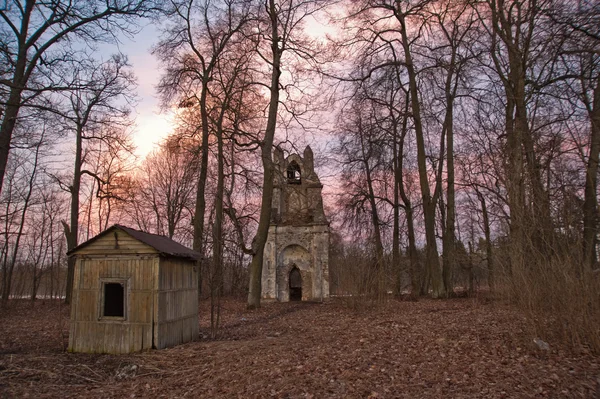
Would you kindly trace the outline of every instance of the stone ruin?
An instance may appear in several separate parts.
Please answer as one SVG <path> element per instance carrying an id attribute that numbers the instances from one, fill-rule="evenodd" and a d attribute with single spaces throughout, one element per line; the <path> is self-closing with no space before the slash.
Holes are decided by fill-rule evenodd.
<path id="1" fill-rule="evenodd" d="M 324 214 L 322 194 L 323 186 L 314 170 L 314 157 L 311 148 L 307 146 L 302 157 L 295 153 L 285 158 L 282 150 L 278 148 L 274 151 L 274 164 L 275 171 L 271 218 L 268 236 L 264 251 L 262 282 L 262 299 L 267 300 L 275 300 L 286 302 L 291 300 L 314 301 L 321 301 L 329 297 L 329 224 Z"/>

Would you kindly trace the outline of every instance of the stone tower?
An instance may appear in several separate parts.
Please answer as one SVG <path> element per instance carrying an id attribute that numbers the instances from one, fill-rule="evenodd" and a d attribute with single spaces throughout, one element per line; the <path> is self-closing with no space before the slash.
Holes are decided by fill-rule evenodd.
<path id="1" fill-rule="evenodd" d="M 328 268 L 329 248 L 329 224 L 324 213 L 322 195 L 322 185 L 314 170 L 314 159 L 312 150 L 307 145 L 302 158 L 297 153 L 285 158 L 281 149 L 277 148 L 274 152 L 275 171 L 271 221 L 264 253 L 262 280 L 262 299 L 284 301 L 295 300 L 320 301 L 329 297 L 329 272 Z"/>

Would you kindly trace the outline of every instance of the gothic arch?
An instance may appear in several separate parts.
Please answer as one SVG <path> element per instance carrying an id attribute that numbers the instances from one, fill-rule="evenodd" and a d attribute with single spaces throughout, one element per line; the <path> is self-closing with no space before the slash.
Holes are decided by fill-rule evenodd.
<path id="1" fill-rule="evenodd" d="M 303 299 L 311 292 L 313 276 L 312 275 L 312 265 L 310 252 L 303 246 L 296 244 L 291 244 L 282 249 L 279 253 L 277 261 L 277 285 L 278 289 L 277 296 L 280 301 L 289 301 L 290 297 L 289 284 L 289 277 L 292 269 L 297 268 L 301 274 Z"/>

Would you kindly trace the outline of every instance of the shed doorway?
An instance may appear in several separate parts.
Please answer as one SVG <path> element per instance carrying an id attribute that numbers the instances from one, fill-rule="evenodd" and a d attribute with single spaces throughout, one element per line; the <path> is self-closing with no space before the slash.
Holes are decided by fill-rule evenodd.
<path id="1" fill-rule="evenodd" d="M 295 265 L 290 272 L 289 277 L 289 285 L 290 301 L 302 301 L 302 279 L 301 274 L 298 268 Z"/>

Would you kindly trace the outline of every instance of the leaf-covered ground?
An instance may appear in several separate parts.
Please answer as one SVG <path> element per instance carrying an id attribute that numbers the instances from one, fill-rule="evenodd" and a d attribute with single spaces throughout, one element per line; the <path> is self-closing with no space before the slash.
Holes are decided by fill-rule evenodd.
<path id="1" fill-rule="evenodd" d="M 600 358 L 584 350 L 571 351 L 550 340 L 550 350 L 543 350 L 533 343 L 525 318 L 501 303 L 473 299 L 455 299 L 446 301 L 422 300 L 415 302 L 391 301 L 384 306 L 356 311 L 338 299 L 322 304 L 301 303 L 265 304 L 259 310 L 247 311 L 242 301 L 226 300 L 223 305 L 223 324 L 219 341 L 208 340 L 208 302 L 201 303 L 201 337 L 199 341 L 164 350 L 117 356 L 109 355 L 69 354 L 64 351 L 68 336 L 68 308 L 51 301 L 38 301 L 33 308 L 27 301 L 13 301 L 9 308 L 0 310 L 0 397 L 56 397 L 121 398 L 150 397 L 233 398 L 237 397 L 314 398 L 494 398 L 565 397 L 600 398 Z"/>

